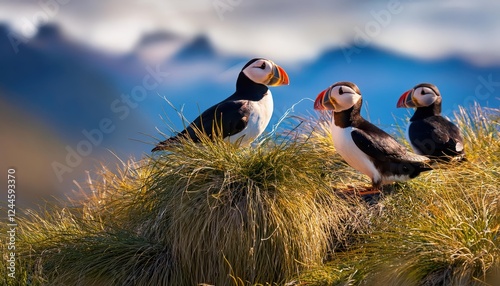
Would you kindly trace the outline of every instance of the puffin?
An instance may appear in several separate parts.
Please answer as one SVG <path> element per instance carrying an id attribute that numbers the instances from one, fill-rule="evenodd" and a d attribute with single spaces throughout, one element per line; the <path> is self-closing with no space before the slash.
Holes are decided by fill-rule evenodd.
<path id="1" fill-rule="evenodd" d="M 406 133 L 406 137 L 415 153 L 427 156 L 435 161 L 447 162 L 454 161 L 465 161 L 465 153 L 463 141 L 463 137 L 460 130 L 457 126 L 441 115 L 441 110 L 442 98 L 438 89 L 435 85 L 428 83 L 420 83 L 411 89 L 403 93 L 400 97 L 397 103 L 397 108 L 416 108 L 414 115 L 410 118 Z"/>
<path id="2" fill-rule="evenodd" d="M 365 119 L 361 115 L 362 97 L 358 86 L 351 82 L 338 82 L 319 93 L 314 104 L 314 110 L 333 110 L 331 132 L 335 149 L 350 166 L 371 178 L 371 188 L 367 188 L 361 195 L 379 193 L 383 185 L 395 182 L 402 182 L 416 177 L 422 172 L 433 169 L 428 164 L 429 158 L 413 153 L 408 150 L 387 133 Z"/>
<path id="3" fill-rule="evenodd" d="M 236 143 L 240 146 L 248 145 L 258 137 L 266 128 L 271 118 L 273 111 L 273 98 L 268 86 L 280 86 L 289 84 L 289 78 L 284 69 L 270 60 L 262 58 L 254 58 L 244 65 L 238 76 L 236 83 L 236 89 L 234 93 L 225 99 L 209 108 L 203 112 L 182 131 L 175 135 L 159 143 L 152 150 L 152 152 L 168 149 L 171 145 L 179 142 L 181 138 L 187 138 L 199 143 L 200 141 L 198 134 L 203 133 L 213 140 L 217 135 L 232 143 Z"/>

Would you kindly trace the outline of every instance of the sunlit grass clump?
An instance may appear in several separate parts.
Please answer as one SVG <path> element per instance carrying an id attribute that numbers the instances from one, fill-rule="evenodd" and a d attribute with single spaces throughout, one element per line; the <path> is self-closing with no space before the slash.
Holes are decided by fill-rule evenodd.
<path id="1" fill-rule="evenodd" d="M 425 181 L 412 183 L 410 189 L 387 200 L 387 210 L 377 221 L 377 228 L 367 240 L 365 251 L 367 261 L 363 265 L 382 283 L 393 285 L 480 285 L 500 272 L 500 244 L 499 240 L 500 212 L 499 170 L 485 169 L 485 165 L 479 166 L 469 163 L 455 167 L 461 170 L 459 174 L 455 170 L 439 171 L 427 176 Z M 434 186 L 429 189 L 429 183 Z"/>
<path id="2" fill-rule="evenodd" d="M 267 140 L 255 148 L 237 148 L 233 145 L 207 141 L 200 145 L 187 142 L 154 159 L 154 173 L 150 179 L 148 192 L 144 197 L 146 205 L 161 216 L 153 216 L 143 224 L 144 233 L 156 240 L 171 245 L 174 257 L 179 259 L 179 268 L 186 280 L 182 281 L 184 285 L 200 282 L 225 286 L 231 280 L 237 283 L 282 283 L 289 277 L 305 267 L 321 263 L 327 252 L 332 232 L 339 236 L 343 235 L 341 222 L 347 215 L 349 209 L 347 204 L 335 196 L 323 179 L 328 171 L 321 153 L 310 143 L 303 141 L 292 141 L 290 137 L 274 140 Z"/>
<path id="3" fill-rule="evenodd" d="M 283 283 L 304 269 L 322 264 L 328 253 L 335 251 L 331 246 L 341 244 L 348 238 L 350 230 L 341 223 L 347 220 L 352 206 L 332 192 L 330 182 L 335 180 L 338 158 L 326 162 L 320 139 L 296 133 L 268 138 L 256 146 L 241 148 L 220 140 L 213 142 L 206 138 L 200 145 L 188 140 L 152 157 L 124 164 L 116 173 L 105 168 L 83 188 L 88 195 L 80 201 L 70 202 L 67 207 L 49 206 L 38 212 L 29 212 L 20 224 L 19 241 L 23 243 L 22 261 L 27 267 L 20 281 L 54 285 L 196 285 L 200 283 L 219 285 L 252 285 L 256 283 Z"/>
<path id="4" fill-rule="evenodd" d="M 343 192 L 348 186 L 363 187 L 371 184 L 367 179 L 347 166 L 334 151 L 325 120 L 295 120 L 290 126 L 250 147 L 239 148 L 221 140 L 211 141 L 206 138 L 199 145 L 187 140 L 162 153 L 137 161 L 131 160 L 114 171 L 104 167 L 85 184 L 81 183 L 83 198 L 44 207 L 37 211 L 24 211 L 24 215 L 19 214 L 16 242 L 16 279 L 6 277 L 7 244 L 1 244 L 4 255 L 0 270 L 2 285 L 363 285 L 498 285 L 500 281 L 500 111 L 476 107 L 470 110 L 461 109 L 454 118 L 464 133 L 467 161 L 438 166 L 409 182 L 386 186 L 380 198 L 368 204 Z"/>

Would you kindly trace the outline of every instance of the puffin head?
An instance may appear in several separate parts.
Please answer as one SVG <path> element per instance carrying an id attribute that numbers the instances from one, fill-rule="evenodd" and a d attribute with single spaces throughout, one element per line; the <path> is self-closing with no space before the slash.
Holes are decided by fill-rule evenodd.
<path id="1" fill-rule="evenodd" d="M 425 107 L 429 106 L 435 103 L 441 103 L 441 97 L 440 93 L 438 89 L 435 85 L 428 83 L 422 83 L 417 85 L 412 89 L 407 91 L 401 95 L 397 103 L 397 108 Z"/>
<path id="2" fill-rule="evenodd" d="M 249 61 L 243 68 L 241 72 L 252 81 L 256 83 L 261 84 L 269 86 L 289 85 L 289 78 L 285 70 L 270 60 L 265 59 L 261 58 L 256 58 Z"/>
<path id="3" fill-rule="evenodd" d="M 361 100 L 361 93 L 358 87 L 354 83 L 348 82 L 337 82 L 331 86 L 321 92 L 317 97 L 314 104 L 314 110 L 332 110 L 335 112 L 340 112 L 349 109 Z"/>

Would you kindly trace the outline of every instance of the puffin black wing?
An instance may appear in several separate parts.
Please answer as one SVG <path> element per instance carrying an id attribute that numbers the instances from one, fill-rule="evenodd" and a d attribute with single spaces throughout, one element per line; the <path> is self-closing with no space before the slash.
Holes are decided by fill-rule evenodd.
<path id="1" fill-rule="evenodd" d="M 464 153 L 463 150 L 463 138 L 458 127 L 448 120 L 441 116 L 432 116 L 422 120 L 412 121 L 409 127 L 408 136 L 412 145 L 420 151 L 420 153 L 435 157 L 452 156 L 456 156 Z"/>
<path id="2" fill-rule="evenodd" d="M 239 133 L 246 127 L 250 113 L 247 100 L 238 100 L 236 101 L 224 101 L 211 107 L 205 111 L 191 123 L 183 131 L 172 137 L 159 143 L 156 147 L 152 149 L 153 152 L 164 149 L 174 142 L 178 142 L 180 137 L 189 138 L 195 142 L 200 142 L 198 135 L 200 132 L 206 134 L 210 139 L 215 135 L 219 135 L 223 138 Z"/>
<path id="3" fill-rule="evenodd" d="M 381 161 L 394 160 L 398 161 L 411 160 L 407 153 L 406 149 L 402 146 L 393 138 L 388 134 L 370 123 L 369 126 L 363 126 L 363 129 L 353 128 L 351 135 L 352 138 L 357 147 L 366 154 L 375 159 Z M 369 125 L 367 121 L 365 125 Z M 370 131 L 368 133 L 364 130 Z"/>
<path id="4" fill-rule="evenodd" d="M 426 157 L 422 156 L 410 152 L 396 141 L 394 138 L 382 130 L 370 123 L 371 132 L 366 132 L 359 129 L 354 129 L 351 133 L 352 138 L 357 147 L 366 154 L 373 158 L 373 162 L 376 168 L 383 174 L 387 176 L 406 176 L 409 178 L 414 178 L 424 171 L 433 169 L 426 163 L 430 160 Z M 380 187 L 381 182 L 373 182 L 375 187 L 376 186 Z"/>
<path id="5" fill-rule="evenodd" d="M 241 132 L 247 125 L 250 113 L 247 100 L 238 100 L 236 101 L 226 101 L 214 106 L 206 111 L 191 124 L 195 126 L 208 136 L 212 138 L 215 134 L 220 135 L 224 138 Z M 193 130 L 190 134 L 191 138 L 196 138 L 195 142 L 199 141 Z"/>

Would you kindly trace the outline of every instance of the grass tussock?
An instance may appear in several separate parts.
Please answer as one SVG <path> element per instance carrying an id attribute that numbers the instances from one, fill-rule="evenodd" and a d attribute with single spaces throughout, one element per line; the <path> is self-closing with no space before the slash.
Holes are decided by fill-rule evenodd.
<path id="1" fill-rule="evenodd" d="M 201 282 L 226 285 L 229 277 L 237 277 L 246 283 L 282 282 L 305 266 L 321 264 L 327 250 L 331 231 L 338 236 L 343 236 L 343 226 L 339 223 L 349 212 L 347 204 L 336 197 L 323 182 L 322 177 L 326 171 L 321 155 L 313 145 L 306 142 L 291 141 L 289 136 L 281 139 L 264 141 L 259 147 L 238 149 L 233 145 L 207 141 L 201 146 L 187 141 L 154 160 L 155 173 L 151 176 L 150 188 L 146 198 L 154 212 L 164 214 L 164 217 L 153 217 L 144 224 L 144 231 L 159 241 L 171 244 L 175 255 L 181 262 L 180 268 L 189 279 L 183 283 Z"/>
<path id="2" fill-rule="evenodd" d="M 430 190 L 424 181 L 412 185 L 412 194 L 405 192 L 388 200 L 388 209 L 377 222 L 377 229 L 367 240 L 366 251 L 369 257 L 376 255 L 377 260 L 365 262 L 367 267 L 388 285 L 482 285 L 488 275 L 500 270 L 500 244 L 498 240 L 500 219 L 498 176 L 489 182 L 482 181 L 476 190 L 469 187 L 477 184 L 477 178 L 488 178 L 491 174 L 480 167 L 467 163 L 466 170 L 462 170 L 458 179 L 456 172 L 439 171 L 427 177 L 428 182 L 435 182 L 438 187 Z"/>
<path id="3" fill-rule="evenodd" d="M 220 285 L 252 285 L 258 283 L 281 284 L 304 269 L 320 265 L 332 250 L 331 246 L 345 244 L 352 230 L 341 223 L 350 217 L 352 205 L 335 194 L 329 184 L 336 176 L 334 168 L 340 165 L 335 159 L 325 163 L 323 150 L 317 147 L 319 140 L 296 131 L 269 138 L 254 147 L 241 148 L 220 140 L 213 142 L 206 138 L 200 145 L 187 140 L 156 156 L 125 164 L 115 172 L 104 168 L 96 177 L 88 181 L 82 192 L 88 194 L 81 200 L 73 201 L 65 206 L 48 206 L 37 212 L 30 211 L 19 224 L 19 241 L 23 244 L 20 262 L 24 264 L 24 275 L 17 280 L 36 284 L 69 285 L 194 285 L 201 283 Z"/>
<path id="4" fill-rule="evenodd" d="M 213 142 L 205 138 L 201 144 L 185 141 L 160 154 L 124 164 L 116 170 L 101 169 L 82 189 L 84 198 L 59 205 L 47 206 L 38 211 L 28 211 L 18 219 L 16 279 L 8 278 L 4 258 L 0 270 L 2 285 L 193 285 L 201 283 L 214 285 L 496 285 L 500 280 L 500 169 L 499 110 L 486 110 L 476 106 L 471 110 L 461 109 L 454 118 L 462 130 L 466 141 L 467 161 L 438 168 L 406 183 L 390 186 L 374 206 L 339 194 L 346 186 L 370 184 L 365 177 L 355 172 L 342 161 L 332 146 L 327 124 L 303 119 L 292 121 L 290 127 L 266 138 L 252 147 L 240 148 L 220 140 Z M 7 254 L 6 243 L 1 243 L 5 259 Z"/>

